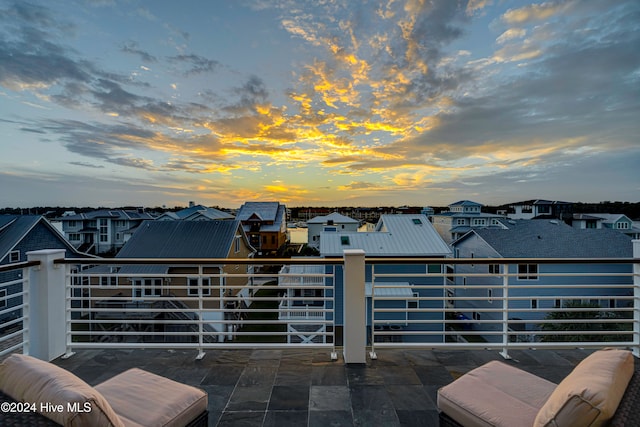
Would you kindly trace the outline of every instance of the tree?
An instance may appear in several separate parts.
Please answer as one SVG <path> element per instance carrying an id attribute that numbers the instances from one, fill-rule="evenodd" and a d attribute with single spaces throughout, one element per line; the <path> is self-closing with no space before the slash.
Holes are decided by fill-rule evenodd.
<path id="1" fill-rule="evenodd" d="M 551 312 L 545 317 L 546 323 L 541 324 L 541 330 L 548 332 L 557 332 L 557 334 L 541 335 L 541 342 L 558 342 L 562 341 L 577 342 L 593 342 L 632 341 L 632 335 L 621 333 L 632 330 L 632 324 L 626 320 L 631 318 L 631 312 L 618 312 L 595 310 L 601 308 L 597 303 L 584 303 L 580 301 L 568 301 L 563 305 L 563 309 L 569 309 Z M 620 334 L 604 334 L 601 332 L 610 332 L 619 330 Z M 591 333 L 576 333 L 572 334 L 572 331 L 588 331 Z M 584 311 L 572 311 L 579 308 L 589 309 Z M 619 318 L 620 322 L 611 321 Z M 571 319 L 570 323 L 563 322 Z"/>

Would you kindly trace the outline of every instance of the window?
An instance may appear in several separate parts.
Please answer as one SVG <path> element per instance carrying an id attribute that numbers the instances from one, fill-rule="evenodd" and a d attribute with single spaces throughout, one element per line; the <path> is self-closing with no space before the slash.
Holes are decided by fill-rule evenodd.
<path id="1" fill-rule="evenodd" d="M 333 226 L 329 227 L 330 226 L 325 226 L 323 229 L 323 231 L 328 232 L 335 232 L 337 231 L 337 227 Z"/>
<path id="2" fill-rule="evenodd" d="M 441 265 L 439 264 L 428 264 L 427 267 L 427 273 L 432 274 L 437 274 L 441 273 Z"/>
<path id="3" fill-rule="evenodd" d="M 341 236 L 341 245 L 350 245 L 350 243 L 349 236 Z"/>
<path id="4" fill-rule="evenodd" d="M 0 289 L 0 309 L 3 309 L 7 307 L 7 300 L 5 299 L 7 295 L 7 290 L 5 289 Z"/>
<path id="5" fill-rule="evenodd" d="M 202 286 L 202 296 L 211 295 L 210 278 L 204 278 L 200 279 L 196 278 L 188 278 L 188 294 L 195 296 L 199 295 L 198 289 L 199 285 L 199 280 L 201 280 Z"/>
<path id="6" fill-rule="evenodd" d="M 77 222 L 74 220 L 70 220 L 72 221 L 68 221 L 68 228 L 76 228 L 77 226 Z"/>
<path id="7" fill-rule="evenodd" d="M 538 264 L 518 264 L 518 280 L 538 280 Z"/>
<path id="8" fill-rule="evenodd" d="M 413 218 L 412 221 L 415 225 L 422 225 L 422 221 L 418 218 Z"/>
<path id="9" fill-rule="evenodd" d="M 72 241 L 79 241 L 81 240 L 81 236 L 80 233 L 70 233 L 69 236 L 69 240 Z"/>
<path id="10" fill-rule="evenodd" d="M 456 225 L 465 225 L 465 219 L 457 219 L 456 221 Z"/>
<path id="11" fill-rule="evenodd" d="M 155 279 L 144 279 L 144 296 L 162 296 L 162 279 L 157 278 Z"/>
<path id="12" fill-rule="evenodd" d="M 532 299 L 531 302 L 531 309 L 537 309 L 538 307 L 538 300 L 536 299 Z"/>
<path id="13" fill-rule="evenodd" d="M 619 229 L 629 229 L 629 223 L 625 222 L 619 222 L 616 224 L 616 228 Z"/>
<path id="14" fill-rule="evenodd" d="M 99 222 L 99 241 L 102 242 L 107 242 L 109 241 L 108 228 L 108 223 L 107 219 L 100 219 Z"/>
<path id="15" fill-rule="evenodd" d="M 100 279 L 100 286 L 105 287 L 113 287 L 117 286 L 118 282 L 118 277 L 114 274 L 117 274 L 120 268 L 116 267 L 110 267 L 109 269 L 109 273 L 114 275 L 115 276 L 101 276 Z"/>
<path id="16" fill-rule="evenodd" d="M 20 260 L 20 251 L 18 250 L 13 250 L 15 251 L 11 251 L 9 257 L 9 262 L 12 263 L 19 262 Z"/>
<path id="17" fill-rule="evenodd" d="M 415 309 L 419 308 L 419 293 L 415 292 L 413 292 L 413 299 L 407 301 L 407 308 L 411 309 Z"/>
<path id="18" fill-rule="evenodd" d="M 241 244 L 241 236 L 236 236 L 235 238 L 234 247 L 234 251 L 235 253 L 239 253 L 240 252 Z"/>
<path id="19" fill-rule="evenodd" d="M 489 273 L 492 274 L 500 274 L 500 265 L 498 264 L 489 264 L 488 267 Z"/>
<path id="20" fill-rule="evenodd" d="M 479 320 L 477 321 L 481 320 L 481 317 L 480 313 L 476 312 L 473 312 L 472 316 L 474 320 Z"/>
<path id="21" fill-rule="evenodd" d="M 492 303 L 493 301 L 493 289 L 489 288 L 488 290 L 487 288 L 487 299 L 489 303 Z"/>
<path id="22" fill-rule="evenodd" d="M 477 218 L 473 219 L 473 225 L 476 226 L 484 226 L 486 223 L 485 219 L 480 219 Z"/>

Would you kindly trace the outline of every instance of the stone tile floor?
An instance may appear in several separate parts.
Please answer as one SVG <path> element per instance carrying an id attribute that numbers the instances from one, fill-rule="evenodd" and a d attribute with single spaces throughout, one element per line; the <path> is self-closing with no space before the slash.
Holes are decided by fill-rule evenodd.
<path id="1" fill-rule="evenodd" d="M 491 360 L 504 360 L 495 350 L 462 350 L 442 351 L 387 349 L 377 350 L 378 358 L 361 365 L 345 365 L 342 360 L 332 361 L 328 350 L 291 349 L 281 350 L 210 350 L 202 360 L 196 360 L 196 350 L 115 349 L 111 350 L 82 350 L 66 360 L 57 359 L 53 362 L 71 371 L 93 386 L 131 367 L 138 367 L 206 390 L 209 397 L 209 426 L 438 426 L 436 395 L 438 389 L 466 372 Z M 508 363 L 557 383 L 572 370 L 575 365 L 591 352 L 584 350 L 524 350 L 510 352 L 511 359 Z"/>

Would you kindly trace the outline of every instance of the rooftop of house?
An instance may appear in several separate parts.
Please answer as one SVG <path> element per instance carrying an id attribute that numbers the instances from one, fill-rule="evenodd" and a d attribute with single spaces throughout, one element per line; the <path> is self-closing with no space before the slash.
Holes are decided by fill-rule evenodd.
<path id="1" fill-rule="evenodd" d="M 240 228 L 240 222 L 235 221 L 146 221 L 139 228 L 118 254 L 117 258 L 224 258 L 229 255 L 229 251 Z"/>
<path id="2" fill-rule="evenodd" d="M 342 360 L 331 361 L 328 349 L 293 349 L 279 350 L 257 349 L 223 349 L 207 351 L 204 359 L 196 360 L 196 351 L 141 349 L 82 350 L 67 359 L 56 359 L 54 363 L 69 370 L 90 384 L 95 385 L 129 368 L 136 367 L 203 389 L 208 393 L 209 426 L 316 426 L 335 425 L 350 426 L 387 425 L 438 426 L 436 391 L 472 369 L 492 360 L 505 360 L 495 351 L 482 350 L 470 351 L 441 351 L 398 349 L 377 350 L 378 360 L 367 360 L 367 364 L 345 365 Z M 560 382 L 590 351 L 578 350 L 528 350 L 510 351 L 512 359 L 504 362 L 556 383 Z"/>
<path id="3" fill-rule="evenodd" d="M 502 222 L 507 229 L 486 228 L 474 229 L 452 244 L 455 245 L 474 233 L 479 236 L 499 253 L 502 257 L 565 258 L 602 258 L 633 257 L 633 251 L 632 240 L 627 236 L 614 230 L 606 229 L 576 229 L 558 220 L 507 220 Z"/>
<path id="4" fill-rule="evenodd" d="M 156 218 L 155 216 L 141 208 L 136 210 L 110 209 L 103 209 L 73 215 L 69 215 L 56 219 L 60 221 L 80 221 L 90 219 L 107 218 L 115 220 L 139 220 L 139 221 Z"/>
<path id="5" fill-rule="evenodd" d="M 403 214 L 401 215 L 381 215 L 375 232 L 334 233 L 326 232 L 321 234 L 320 245 L 320 253 L 324 256 L 342 256 L 344 249 L 362 249 L 370 256 L 447 256 L 451 254 L 451 250 L 438 234 L 426 216 L 421 214 Z"/>
<path id="6" fill-rule="evenodd" d="M 307 221 L 307 224 L 325 224 L 330 221 L 339 224 L 357 224 L 358 221 L 347 216 L 340 214 L 336 212 L 331 213 L 331 214 L 323 216 L 317 216 Z"/>
<path id="7" fill-rule="evenodd" d="M 162 219 L 163 217 L 167 217 L 173 219 L 184 219 L 189 217 L 195 214 L 199 214 L 206 217 L 210 219 L 234 219 L 233 215 L 227 213 L 220 210 L 214 208 L 210 208 L 202 205 L 196 205 L 174 212 L 166 212 L 157 219 Z"/>
<path id="8" fill-rule="evenodd" d="M 59 230 L 50 224 L 43 216 L 37 215 L 0 215 L 0 260 L 1 262 L 18 243 L 35 227 L 39 224 L 43 224 L 52 234 L 58 238 L 61 247 L 64 247 L 71 256 L 85 256 L 76 250 L 64 237 Z"/>
<path id="9" fill-rule="evenodd" d="M 286 211 L 285 206 L 277 202 L 247 202 L 242 205 L 237 213 L 236 218 L 237 219 L 243 222 L 248 221 L 252 216 L 262 221 L 269 222 L 272 224 L 263 224 L 260 231 L 275 232 L 279 231 L 281 225 L 284 220 Z"/>

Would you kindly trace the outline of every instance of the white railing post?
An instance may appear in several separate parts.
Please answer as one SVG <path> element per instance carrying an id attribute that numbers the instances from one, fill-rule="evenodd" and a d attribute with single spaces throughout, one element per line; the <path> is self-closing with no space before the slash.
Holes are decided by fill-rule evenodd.
<path id="1" fill-rule="evenodd" d="M 65 285 L 66 269 L 63 265 L 54 265 L 53 260 L 65 257 L 65 249 L 50 249 L 27 252 L 27 261 L 40 261 L 40 266 L 31 268 L 29 282 L 29 354 L 43 360 L 50 361 L 64 354 L 66 349 L 67 324 L 66 319 L 66 296 L 67 290 Z"/>
<path id="2" fill-rule="evenodd" d="M 366 363 L 366 307 L 365 284 L 365 252 L 360 249 L 349 249 L 343 251 L 344 263 L 343 288 L 343 355 L 345 363 Z"/>
<path id="3" fill-rule="evenodd" d="M 508 273 L 509 265 L 504 263 L 503 268 L 503 279 L 502 288 L 503 292 L 502 305 L 502 322 L 503 344 L 503 348 L 500 354 L 504 359 L 511 359 L 508 353 L 509 333 L 508 329 L 509 327 L 509 296 L 508 292 L 509 288 L 509 278 Z"/>
<path id="4" fill-rule="evenodd" d="M 634 305 L 633 316 L 634 320 L 633 325 L 633 353 L 636 357 L 640 357 L 640 264 L 635 263 L 633 266 L 634 277 L 633 275 L 634 291 Z M 640 240 L 633 240 L 633 256 L 636 261 L 640 260 Z"/>

